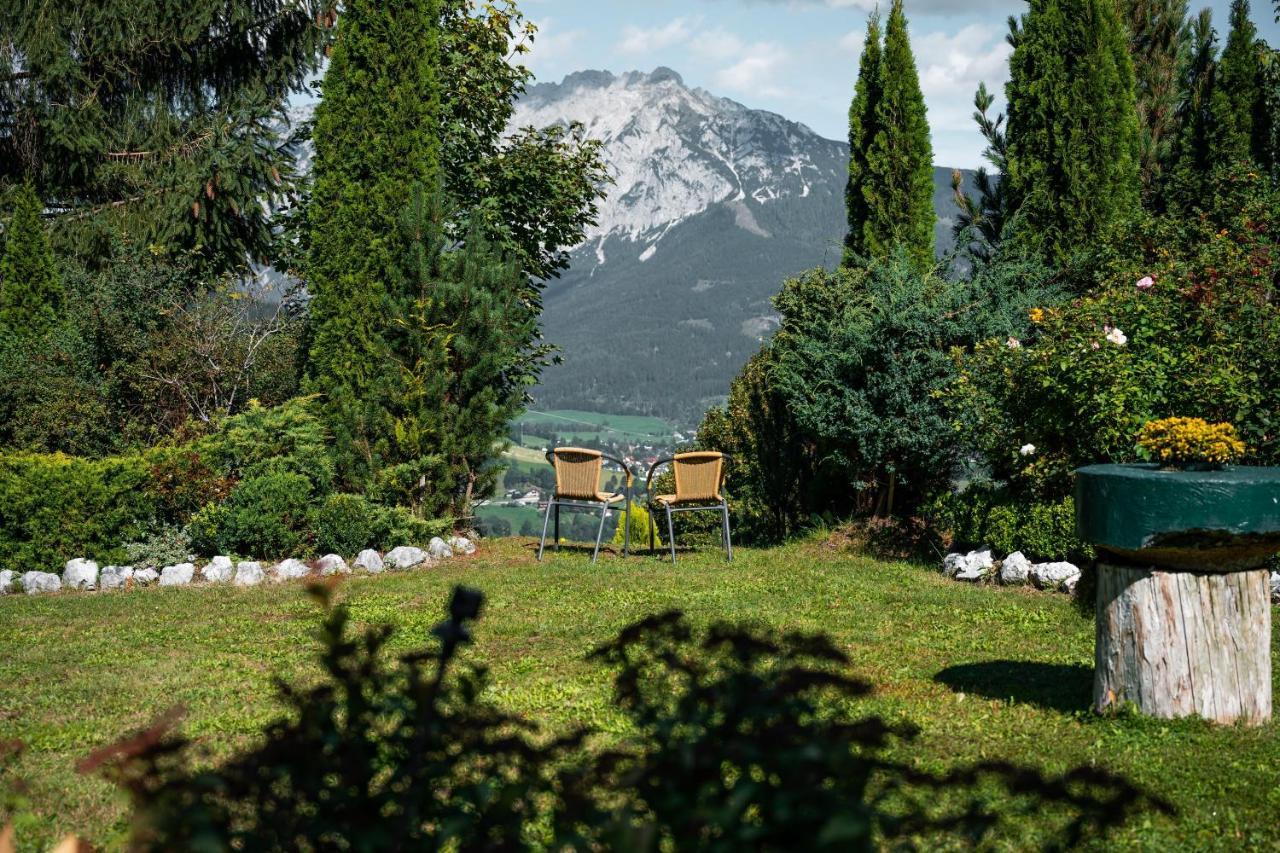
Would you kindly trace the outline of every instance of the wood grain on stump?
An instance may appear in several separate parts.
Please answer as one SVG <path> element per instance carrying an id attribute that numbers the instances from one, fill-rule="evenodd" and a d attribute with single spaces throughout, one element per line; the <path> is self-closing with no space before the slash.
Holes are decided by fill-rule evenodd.
<path id="1" fill-rule="evenodd" d="M 1271 657 L 1271 612 L 1267 570 L 1245 571 L 1222 574 L 1122 567 L 1099 562 L 1098 567 L 1095 708 L 1101 712 L 1131 701 L 1142 713 L 1167 719 L 1195 715 L 1220 723 L 1263 724 L 1272 714 Z"/>

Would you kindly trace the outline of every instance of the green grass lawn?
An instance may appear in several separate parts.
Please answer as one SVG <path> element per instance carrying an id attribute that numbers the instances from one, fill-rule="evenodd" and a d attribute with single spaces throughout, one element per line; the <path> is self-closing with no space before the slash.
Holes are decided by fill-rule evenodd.
<path id="1" fill-rule="evenodd" d="M 921 768 L 937 770 L 962 762 L 1002 758 L 1058 772 L 1085 762 L 1115 770 L 1173 802 L 1180 816 L 1139 818 L 1110 841 L 1151 850 L 1274 847 L 1280 803 L 1280 726 L 1246 729 L 1096 716 L 1089 711 L 1094 627 L 1062 596 L 1026 590 L 960 585 L 916 565 L 882 563 L 804 543 L 771 550 L 739 549 L 732 565 L 710 548 L 684 558 L 677 567 L 645 555 L 624 561 L 610 555 L 594 567 L 580 551 L 536 564 L 527 538 L 486 543 L 478 555 L 425 571 L 351 579 L 343 594 L 358 621 L 397 625 L 396 649 L 424 643 L 452 585 L 461 581 L 485 589 L 489 600 L 471 654 L 492 666 L 494 699 L 551 727 L 587 722 L 614 736 L 622 731 L 622 720 L 608 705 L 608 676 L 583 657 L 631 620 L 658 610 L 681 606 L 700 624 L 718 619 L 755 620 L 781 628 L 829 632 L 879 690 L 858 711 L 915 721 L 924 731 L 909 753 Z M 19 827 L 22 842 L 43 847 L 61 832 L 75 832 L 109 845 L 121 822 L 121 801 L 106 783 L 76 774 L 75 761 L 179 702 L 189 708 L 184 728 L 216 756 L 247 742 L 276 711 L 271 677 L 306 678 L 313 672 L 315 609 L 296 583 L 242 590 L 226 586 L 0 599 L 0 738 L 20 738 L 29 748 L 16 770 L 28 782 L 35 815 Z M 1035 846 L 1037 827 L 1032 818 L 1012 846 Z"/>

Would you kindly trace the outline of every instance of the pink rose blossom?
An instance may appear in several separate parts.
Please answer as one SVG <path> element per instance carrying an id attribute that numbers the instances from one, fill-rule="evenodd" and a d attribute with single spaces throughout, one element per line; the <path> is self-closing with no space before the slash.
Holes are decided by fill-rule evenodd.
<path id="1" fill-rule="evenodd" d="M 1154 279 L 1150 276 L 1145 276 L 1136 283 L 1136 287 L 1140 290 L 1150 290 L 1155 284 Z"/>

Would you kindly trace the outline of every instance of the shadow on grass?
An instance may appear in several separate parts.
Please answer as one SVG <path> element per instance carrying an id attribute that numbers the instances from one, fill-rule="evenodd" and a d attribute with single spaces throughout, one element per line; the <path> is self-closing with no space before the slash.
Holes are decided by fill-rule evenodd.
<path id="1" fill-rule="evenodd" d="M 951 666 L 937 673 L 934 680 L 956 691 L 1032 705 L 1051 710 L 1068 713 L 1090 708 L 1094 670 L 1091 666 L 1054 664 L 1006 660 L 996 660 Z"/>

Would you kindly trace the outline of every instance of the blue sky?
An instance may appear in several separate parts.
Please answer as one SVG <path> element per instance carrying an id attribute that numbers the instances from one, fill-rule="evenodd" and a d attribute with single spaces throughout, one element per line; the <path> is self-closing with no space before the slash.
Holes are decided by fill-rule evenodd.
<path id="1" fill-rule="evenodd" d="M 570 72 L 590 68 L 619 72 L 668 66 L 682 74 L 686 83 L 804 123 L 828 138 L 843 138 L 868 13 L 877 0 L 526 0 L 521 9 L 541 28 L 533 52 L 526 61 L 542 81 L 557 81 Z M 973 93 L 980 80 L 1001 96 L 1007 76 L 1006 18 L 1026 10 L 1023 0 L 905 0 L 914 49 L 929 111 L 936 164 L 951 167 L 979 166 L 983 144 L 971 121 Z M 1271 4 L 1254 1 L 1253 17 L 1267 41 L 1280 45 L 1280 27 L 1274 23 Z M 1221 42 L 1225 36 L 1229 0 L 1213 0 L 1212 7 Z"/>

